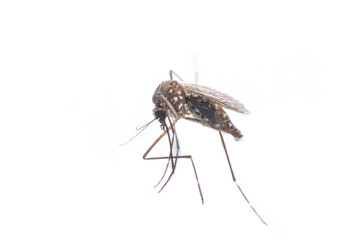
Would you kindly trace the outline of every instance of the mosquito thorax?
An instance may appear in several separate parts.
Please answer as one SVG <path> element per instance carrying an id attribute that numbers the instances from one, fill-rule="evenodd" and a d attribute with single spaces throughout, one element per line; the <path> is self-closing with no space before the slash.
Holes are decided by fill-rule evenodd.
<path id="1" fill-rule="evenodd" d="M 157 118 L 161 121 L 168 115 L 174 117 L 175 113 L 179 118 L 186 113 L 185 100 L 185 93 L 184 89 L 182 85 L 176 81 L 172 80 L 168 80 L 161 83 L 157 88 L 153 96 L 153 102 L 155 105 L 153 112 L 156 118 Z"/>

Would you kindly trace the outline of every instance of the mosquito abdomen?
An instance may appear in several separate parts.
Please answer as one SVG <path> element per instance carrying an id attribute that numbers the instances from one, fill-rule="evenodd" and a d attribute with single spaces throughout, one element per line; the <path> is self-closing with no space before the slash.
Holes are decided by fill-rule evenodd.
<path id="1" fill-rule="evenodd" d="M 217 104 L 212 102 L 205 98 L 194 94 L 186 94 L 186 101 L 188 109 L 193 117 L 199 120 L 209 123 L 209 127 L 213 126 L 218 128 L 224 132 L 228 133 L 232 135 L 236 138 L 241 138 L 242 136 L 241 132 L 238 130 L 230 120 L 227 114 L 221 106 Z"/>

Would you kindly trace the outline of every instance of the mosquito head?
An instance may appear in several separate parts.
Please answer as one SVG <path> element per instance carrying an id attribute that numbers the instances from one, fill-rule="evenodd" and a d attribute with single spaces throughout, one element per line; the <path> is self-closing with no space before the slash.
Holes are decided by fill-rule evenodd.
<path id="1" fill-rule="evenodd" d="M 155 117 L 155 119 L 158 119 L 161 124 L 161 127 L 164 128 L 165 120 L 167 116 L 167 113 L 166 104 L 161 96 L 163 91 L 162 89 L 165 82 L 162 82 L 157 88 L 154 93 L 152 100 L 155 105 L 155 107 L 153 110 L 153 114 Z"/>
<path id="2" fill-rule="evenodd" d="M 153 110 L 153 114 L 155 117 L 155 119 L 158 119 L 161 124 L 162 129 L 164 128 L 165 120 L 167 116 L 166 110 L 160 106 L 155 106 L 155 108 Z"/>

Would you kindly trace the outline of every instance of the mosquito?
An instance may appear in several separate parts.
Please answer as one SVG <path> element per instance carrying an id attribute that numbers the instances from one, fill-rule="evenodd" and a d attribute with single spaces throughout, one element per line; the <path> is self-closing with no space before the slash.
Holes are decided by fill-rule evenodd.
<path id="1" fill-rule="evenodd" d="M 183 158 L 190 159 L 192 164 L 202 203 L 204 204 L 204 200 L 197 173 L 194 162 L 191 155 L 179 155 L 179 143 L 175 127 L 175 124 L 181 119 L 188 120 L 211 128 L 218 131 L 230 170 L 233 181 L 250 207 L 264 225 L 268 224 L 261 218 L 244 193 L 237 182 L 230 160 L 224 140 L 222 132 L 230 134 L 236 139 L 240 139 L 242 136 L 241 132 L 234 126 L 224 108 L 229 109 L 244 114 L 250 113 L 243 104 L 228 95 L 207 87 L 194 84 L 185 83 L 174 71 L 170 70 L 170 80 L 164 81 L 158 86 L 154 93 L 152 100 L 155 105 L 153 112 L 155 118 L 145 125 L 138 129 L 140 132 L 134 136 L 131 140 L 143 131 L 149 125 L 155 120 L 159 121 L 163 132 L 153 143 L 143 155 L 144 160 L 168 159 L 165 170 L 160 180 L 155 186 L 156 187 L 161 183 L 165 176 L 170 164 L 172 169 L 170 174 L 165 182 L 159 190 L 161 192 L 173 175 L 176 168 L 177 160 Z M 147 157 L 150 152 L 166 134 L 170 145 L 170 151 L 168 156 L 160 157 Z M 173 74 L 182 81 L 181 83 L 173 79 Z"/>

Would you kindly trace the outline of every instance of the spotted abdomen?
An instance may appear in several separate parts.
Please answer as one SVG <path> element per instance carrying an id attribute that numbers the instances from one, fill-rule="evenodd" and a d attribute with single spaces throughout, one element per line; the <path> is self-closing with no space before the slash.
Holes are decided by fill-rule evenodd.
<path id="1" fill-rule="evenodd" d="M 241 133 L 233 124 L 230 120 L 227 114 L 220 105 L 217 104 L 210 101 L 209 100 L 194 94 L 186 94 L 186 99 L 187 109 L 191 112 L 192 117 L 205 122 L 210 124 L 208 125 L 218 128 L 224 132 L 230 133 L 236 138 L 242 137 Z"/>

